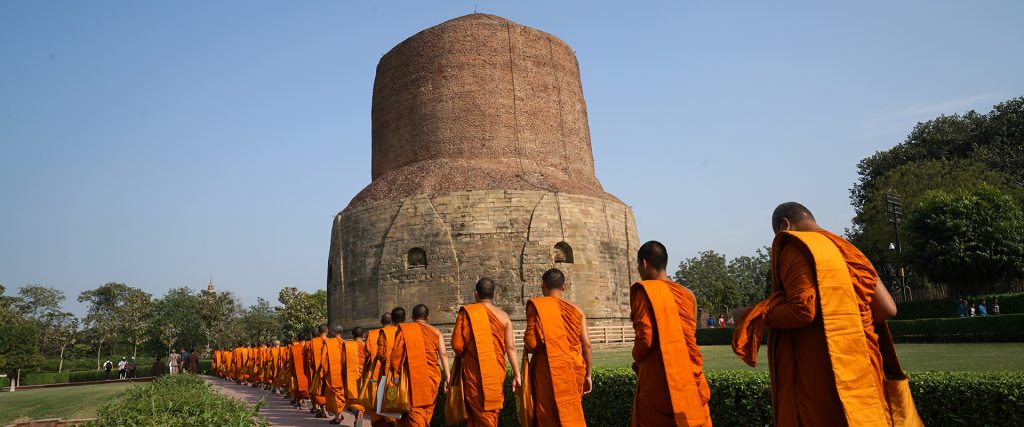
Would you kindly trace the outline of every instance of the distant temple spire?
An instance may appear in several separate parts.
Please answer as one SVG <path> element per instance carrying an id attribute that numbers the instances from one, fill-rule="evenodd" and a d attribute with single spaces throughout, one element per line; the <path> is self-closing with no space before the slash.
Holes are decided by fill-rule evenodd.
<path id="1" fill-rule="evenodd" d="M 212 280 L 212 276 L 211 274 L 207 289 L 208 292 L 213 293 L 215 292 L 215 288 Z"/>

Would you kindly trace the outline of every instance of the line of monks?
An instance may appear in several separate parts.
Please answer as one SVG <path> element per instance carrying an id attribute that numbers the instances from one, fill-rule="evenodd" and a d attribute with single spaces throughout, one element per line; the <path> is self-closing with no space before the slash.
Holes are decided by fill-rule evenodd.
<path id="1" fill-rule="evenodd" d="M 445 414 L 471 426 L 496 426 L 506 398 L 503 387 L 508 367 L 512 372 L 512 383 L 521 423 L 530 426 L 586 426 L 582 398 L 593 390 L 591 352 L 586 317 L 580 308 L 563 298 L 565 275 L 555 268 L 541 276 L 543 296 L 528 301 L 523 360 L 519 365 L 510 317 L 493 303 L 496 283 L 485 277 L 475 284 L 475 303 L 460 308 L 450 340 L 456 361 L 450 366 L 443 334 L 429 323 L 429 309 L 421 304 L 413 307 L 410 322 L 401 306 L 382 316 L 381 327 L 365 332 L 353 327 L 350 340 L 343 339 L 340 327 L 330 334 L 326 325 L 307 338 L 285 345 L 239 347 L 214 353 L 214 369 L 220 377 L 284 392 L 298 408 L 308 400 L 311 411 L 338 424 L 345 410 L 356 415 L 357 423 L 368 413 L 373 426 L 428 426 L 441 389 L 446 395 Z M 896 314 L 895 305 L 868 259 L 850 243 L 818 226 L 809 210 L 796 202 L 782 204 L 773 212 L 772 295 L 740 316 L 733 337 L 733 352 L 754 367 L 766 327 L 775 426 L 921 426 L 884 321 Z M 712 394 L 703 372 L 703 358 L 696 342 L 697 312 L 695 294 L 667 276 L 667 249 L 659 242 L 649 241 L 638 249 L 636 264 L 641 280 L 630 287 L 631 320 L 634 326 L 633 369 L 638 377 L 631 416 L 632 426 L 712 426 L 708 403 Z M 386 402 L 397 397 L 404 403 L 400 412 L 388 412 Z"/>

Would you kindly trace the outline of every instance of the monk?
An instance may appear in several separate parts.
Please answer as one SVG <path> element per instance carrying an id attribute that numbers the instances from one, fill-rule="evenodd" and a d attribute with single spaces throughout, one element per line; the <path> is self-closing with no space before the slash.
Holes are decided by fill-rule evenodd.
<path id="1" fill-rule="evenodd" d="M 343 348 L 342 370 L 345 392 L 346 408 L 356 415 L 356 424 L 361 423 L 365 409 L 361 404 L 357 403 L 359 379 L 362 377 L 365 366 L 365 360 L 364 356 L 366 344 L 363 337 L 364 333 L 363 328 L 359 327 L 355 327 L 351 329 L 352 340 L 344 341 Z"/>
<path id="2" fill-rule="evenodd" d="M 324 382 L 324 375 L 325 369 L 323 357 L 323 351 L 327 341 L 327 336 L 329 329 L 327 325 L 321 325 L 318 329 L 318 335 L 312 338 L 309 345 L 309 356 L 311 364 L 309 369 L 311 377 L 310 382 L 310 398 L 315 408 L 315 418 L 326 418 L 326 400 Z"/>
<path id="3" fill-rule="evenodd" d="M 669 279 L 666 272 L 668 258 L 666 248 L 658 241 L 649 241 L 640 247 L 637 257 L 637 269 L 642 280 L 632 285 L 630 291 L 631 319 L 635 333 L 635 340 L 632 352 L 634 370 L 637 374 L 637 387 L 633 403 L 632 426 L 712 426 L 708 404 L 710 393 L 703 371 L 703 359 L 695 338 L 697 311 L 695 298 L 692 292 Z"/>
<path id="4" fill-rule="evenodd" d="M 468 414 L 467 427 L 486 426 L 497 427 L 499 414 L 504 404 L 503 385 L 506 374 L 506 356 L 512 361 L 513 381 L 513 391 L 520 386 L 519 366 L 514 362 L 519 359 L 516 353 L 511 320 L 507 314 L 492 303 L 496 286 L 492 279 L 484 277 L 478 280 L 475 286 L 475 304 L 463 306 L 458 313 L 452 335 L 452 347 L 460 363 L 467 410 Z"/>
<path id="5" fill-rule="evenodd" d="M 441 373 L 440 366 L 449 366 L 443 336 L 440 331 L 428 323 L 429 309 L 421 303 L 413 308 L 413 322 L 402 323 L 405 319 L 405 311 L 399 306 L 392 311 L 392 320 L 400 325 L 390 359 L 389 375 L 399 375 L 402 369 L 408 369 L 411 409 L 403 413 L 402 417 L 397 420 L 397 427 L 428 427 L 434 410 L 438 390 L 441 383 Z M 449 369 L 444 369 L 444 389 L 446 393 L 450 382 Z"/>
<path id="6" fill-rule="evenodd" d="M 307 341 L 303 338 L 300 340 L 295 338 L 288 348 L 289 372 L 290 381 L 289 384 L 289 393 L 292 398 L 292 403 L 296 409 L 301 408 L 302 402 L 308 398 L 308 378 L 306 374 L 305 360 L 303 356 L 303 352 L 307 345 Z"/>
<path id="7" fill-rule="evenodd" d="M 775 424 L 782 427 L 814 425 L 859 426 L 891 425 L 884 385 L 885 376 L 875 326 L 896 315 L 896 306 L 869 260 L 855 247 L 840 237 L 820 227 L 809 210 L 798 202 L 780 204 L 772 214 L 772 227 L 775 234 L 771 255 L 773 294 L 742 316 L 734 333 L 733 346 L 735 352 L 750 365 L 755 365 L 760 332 L 765 325 L 769 328 L 768 353 Z"/>
<path id="8" fill-rule="evenodd" d="M 398 328 L 394 323 L 391 313 L 384 313 L 381 318 L 382 327 L 372 331 L 367 335 L 370 337 L 367 342 L 366 350 L 368 357 L 373 359 L 369 366 L 371 369 L 368 373 L 375 381 L 387 374 L 390 361 L 390 357 L 398 330 Z M 391 426 L 395 425 L 395 420 L 388 417 L 381 417 L 375 413 L 371 413 L 370 418 L 373 427 Z M 404 317 L 404 308 L 402 311 Z"/>
<path id="9" fill-rule="evenodd" d="M 593 388 L 592 375 L 592 353 L 585 315 L 579 307 L 564 299 L 565 277 L 562 271 L 552 268 L 542 275 L 542 297 L 530 299 L 526 307 L 527 325 L 524 335 L 524 351 L 532 354 L 529 372 L 522 373 L 529 376 L 534 411 L 529 418 L 533 427 L 561 425 L 566 427 L 577 426 L 586 427 L 582 404 L 582 396 L 590 393 Z"/>
<path id="10" fill-rule="evenodd" d="M 233 359 L 234 363 L 234 379 L 237 384 L 244 384 L 247 378 L 246 367 L 246 358 L 247 348 L 242 344 L 234 349 Z"/>
<path id="11" fill-rule="evenodd" d="M 343 376 L 344 344 L 342 327 L 338 326 L 329 334 L 324 347 L 322 357 L 324 369 L 324 392 L 326 403 L 326 413 L 333 416 L 332 424 L 339 424 L 342 418 L 342 412 L 345 408 L 345 388 Z"/>

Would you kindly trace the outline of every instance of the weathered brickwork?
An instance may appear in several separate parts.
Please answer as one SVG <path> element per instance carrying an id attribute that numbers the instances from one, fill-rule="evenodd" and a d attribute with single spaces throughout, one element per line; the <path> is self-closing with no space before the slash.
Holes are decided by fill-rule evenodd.
<path id="1" fill-rule="evenodd" d="M 451 324 L 460 306 L 473 301 L 473 286 L 480 277 L 492 277 L 498 284 L 496 303 L 521 323 L 526 300 L 540 294 L 540 275 L 553 266 L 566 272 L 570 298 L 584 309 L 592 324 L 619 324 L 629 319 L 628 286 L 637 279 L 634 258 L 639 244 L 632 210 L 602 188 L 594 172 L 589 130 L 577 60 L 570 47 L 556 37 L 491 15 L 473 14 L 446 22 L 412 36 L 385 55 L 377 67 L 372 108 L 373 154 L 372 180 L 334 220 L 328 264 L 328 288 L 331 324 L 374 326 L 380 314 L 396 306 L 429 305 L 432 324 Z"/>

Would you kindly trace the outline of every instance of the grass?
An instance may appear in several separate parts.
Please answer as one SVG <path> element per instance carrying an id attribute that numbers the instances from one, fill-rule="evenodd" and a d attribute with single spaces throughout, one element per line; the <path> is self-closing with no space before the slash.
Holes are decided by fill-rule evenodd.
<path id="1" fill-rule="evenodd" d="M 113 397 L 127 388 L 132 383 L 123 383 L 60 387 L 17 391 L 13 393 L 0 392 L 0 426 L 11 424 L 14 420 L 24 417 L 31 419 L 61 418 L 66 419 L 92 418 L 96 416 L 97 409 Z"/>
<path id="2" fill-rule="evenodd" d="M 909 371 L 991 371 L 995 370 L 1024 371 L 1024 343 L 973 343 L 971 344 L 896 344 L 897 352 L 904 370 Z M 704 358 L 704 366 L 706 370 L 732 370 L 763 371 L 767 370 L 767 347 L 761 347 L 757 368 L 750 368 L 737 358 L 733 353 L 730 346 L 719 346 L 702 346 L 701 351 Z M 632 363 L 631 348 L 595 350 L 593 355 L 595 367 L 628 366 Z"/>

